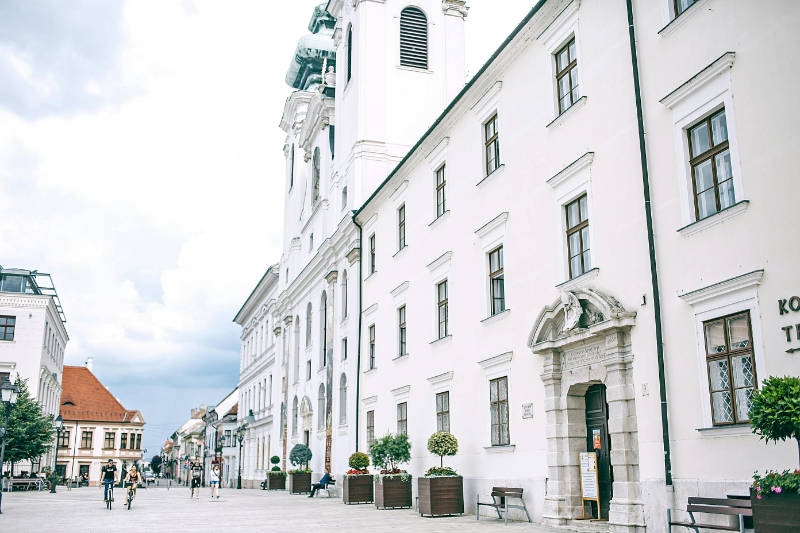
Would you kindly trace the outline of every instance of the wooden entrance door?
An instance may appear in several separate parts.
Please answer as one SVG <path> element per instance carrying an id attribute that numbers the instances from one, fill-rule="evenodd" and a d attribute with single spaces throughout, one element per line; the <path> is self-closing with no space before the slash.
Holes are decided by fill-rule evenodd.
<path id="1" fill-rule="evenodd" d="M 585 395 L 587 438 L 587 451 L 597 453 L 598 484 L 600 503 L 600 517 L 608 519 L 609 503 L 613 496 L 612 492 L 613 476 L 610 460 L 610 440 L 608 432 L 608 408 L 606 400 L 606 385 L 598 384 L 590 386 Z M 591 502 L 593 515 L 597 512 L 595 504 Z"/>

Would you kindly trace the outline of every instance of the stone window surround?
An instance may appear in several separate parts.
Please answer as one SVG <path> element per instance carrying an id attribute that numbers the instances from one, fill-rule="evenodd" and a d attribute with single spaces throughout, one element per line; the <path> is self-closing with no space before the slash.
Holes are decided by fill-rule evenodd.
<path id="1" fill-rule="evenodd" d="M 695 327 L 695 337 L 698 385 L 701 399 L 700 403 L 701 423 L 699 430 L 721 430 L 728 434 L 751 434 L 750 424 L 743 425 L 736 429 L 726 426 L 713 426 L 708 383 L 708 372 L 706 364 L 705 337 L 702 325 L 705 321 L 743 311 L 750 311 L 754 363 L 757 378 L 764 376 L 765 362 L 763 337 L 758 300 L 758 287 L 764 278 L 764 270 L 761 269 L 727 279 L 699 289 L 679 293 L 679 298 L 691 306 L 691 311 Z"/>
<path id="2" fill-rule="evenodd" d="M 429 226 L 449 212 L 449 207 L 450 203 L 448 198 L 446 184 L 445 187 L 445 210 L 441 215 L 437 215 L 437 172 L 441 167 L 446 165 L 447 147 L 450 141 L 450 137 L 445 135 L 437 144 L 425 157 L 428 167 L 428 171 L 430 176 L 433 219 Z M 445 184 L 447 177 L 447 169 L 445 169 Z"/>
<path id="3" fill-rule="evenodd" d="M 735 53 L 728 51 L 702 69 L 688 80 L 660 99 L 660 103 L 672 112 L 674 148 L 676 157 L 676 173 L 681 201 L 681 234 L 687 236 L 717 223 L 745 210 L 748 204 L 741 202 L 746 199 L 743 183 L 737 138 L 736 118 L 733 101 L 731 75 L 735 60 Z M 694 194 L 689 152 L 687 130 L 704 118 L 723 108 L 725 112 L 731 163 L 734 184 L 735 206 L 741 204 L 740 208 L 721 211 L 700 221 L 696 220 L 694 210 Z"/>
<path id="4" fill-rule="evenodd" d="M 504 256 L 506 251 L 505 246 L 506 231 L 509 212 L 502 212 L 494 217 L 479 228 L 474 231 L 477 241 L 477 245 L 482 252 L 483 258 L 484 283 L 482 284 L 484 295 L 483 299 L 485 308 L 485 319 L 491 318 L 511 309 L 511 296 L 508 283 L 504 283 L 505 307 L 505 311 L 492 315 L 491 312 L 491 291 L 489 275 L 489 261 L 488 254 L 500 246 L 504 246 Z"/>
<path id="5" fill-rule="evenodd" d="M 580 98 L 584 97 L 587 93 L 581 62 L 584 56 L 582 52 L 582 45 L 580 37 L 578 12 L 580 7 L 581 0 L 573 0 L 556 16 L 554 20 L 536 39 L 541 42 L 548 54 L 551 73 L 551 99 L 553 106 L 553 114 L 554 120 L 568 111 L 572 106 L 559 113 L 558 100 L 558 91 L 556 79 L 557 70 L 555 53 L 574 37 L 577 60 L 577 68 L 580 76 L 579 89 Z"/>

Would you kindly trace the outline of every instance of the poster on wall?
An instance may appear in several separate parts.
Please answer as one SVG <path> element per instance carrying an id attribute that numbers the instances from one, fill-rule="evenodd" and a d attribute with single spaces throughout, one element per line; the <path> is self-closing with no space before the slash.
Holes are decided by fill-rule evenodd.
<path id="1" fill-rule="evenodd" d="M 601 433 L 600 429 L 593 429 L 592 431 L 592 435 L 593 449 L 597 450 L 601 449 Z"/>

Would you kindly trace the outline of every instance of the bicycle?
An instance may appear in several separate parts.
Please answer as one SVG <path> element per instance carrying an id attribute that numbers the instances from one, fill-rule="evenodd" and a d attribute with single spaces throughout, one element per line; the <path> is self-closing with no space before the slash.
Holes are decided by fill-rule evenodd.
<path id="1" fill-rule="evenodd" d="M 133 501 L 134 495 L 134 491 L 133 487 L 134 483 L 130 482 L 128 482 L 124 485 L 127 487 L 127 510 L 130 510 L 132 501 Z"/>
<path id="2" fill-rule="evenodd" d="M 107 509 L 111 510 L 111 505 L 113 498 L 113 488 L 114 484 L 112 482 L 108 487 L 106 505 L 107 505 Z"/>

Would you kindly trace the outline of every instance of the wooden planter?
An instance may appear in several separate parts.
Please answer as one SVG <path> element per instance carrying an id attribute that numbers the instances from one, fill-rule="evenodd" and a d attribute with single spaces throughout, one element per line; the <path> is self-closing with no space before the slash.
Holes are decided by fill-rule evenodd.
<path id="1" fill-rule="evenodd" d="M 800 531 L 800 493 L 771 493 L 759 500 L 751 489 L 751 496 L 754 526 L 756 533 L 794 533 Z"/>
<path id="2" fill-rule="evenodd" d="M 420 515 L 425 516 L 439 516 L 464 514 L 463 479 L 460 475 L 451 477 L 418 477 L 418 503 Z"/>
<path id="3" fill-rule="evenodd" d="M 376 508 L 381 509 L 408 508 L 412 507 L 412 495 L 411 476 L 409 475 L 406 482 L 399 477 L 384 477 L 374 476 L 374 500 Z"/>
<path id="4" fill-rule="evenodd" d="M 290 481 L 290 494 L 297 494 L 310 493 L 311 489 L 311 473 L 289 473 Z"/>
<path id="5" fill-rule="evenodd" d="M 267 490 L 285 490 L 286 486 L 286 475 L 281 476 L 268 474 L 267 477 Z"/>
<path id="6" fill-rule="evenodd" d="M 371 503 L 374 501 L 373 480 L 373 476 L 368 473 L 363 475 L 345 475 L 343 483 L 343 502 L 346 504 Z"/>

